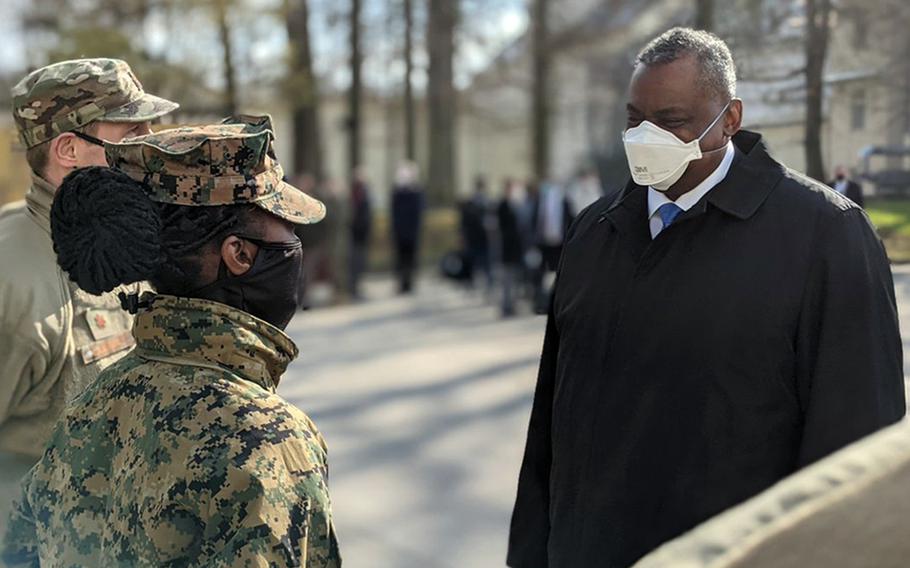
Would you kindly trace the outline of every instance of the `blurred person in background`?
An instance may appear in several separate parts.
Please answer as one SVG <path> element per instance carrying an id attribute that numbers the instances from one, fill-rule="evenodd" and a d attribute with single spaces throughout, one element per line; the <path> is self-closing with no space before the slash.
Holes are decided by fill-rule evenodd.
<path id="1" fill-rule="evenodd" d="M 523 292 L 533 299 L 536 290 L 536 276 L 541 260 L 539 251 L 536 242 L 536 223 L 535 219 L 539 194 L 537 184 L 531 181 L 516 182 L 516 193 L 519 200 L 519 204 L 516 210 L 519 231 L 521 235 L 524 252 L 522 277 L 521 281 Z"/>
<path id="2" fill-rule="evenodd" d="M 59 62 L 32 72 L 12 88 L 13 115 L 33 178 L 24 203 L 7 206 L 0 220 L 0 310 L 0 532 L 6 522 L 9 507 L 23 475 L 37 461 L 54 424 L 67 402 L 92 382 L 101 370 L 118 360 L 134 343 L 129 331 L 133 319 L 120 309 L 120 301 L 114 293 L 96 296 L 85 293 L 58 269 L 51 240 L 49 214 L 53 197 L 64 176 L 78 168 L 106 164 L 103 143 L 149 133 L 150 122 L 178 108 L 177 104 L 146 93 L 126 62 L 112 59 L 88 59 Z"/>
<path id="3" fill-rule="evenodd" d="M 350 206 L 349 281 L 349 292 L 352 299 L 357 300 L 361 299 L 360 280 L 367 267 L 369 249 L 372 227 L 372 204 L 371 191 L 366 179 L 362 168 L 358 167 L 354 172 L 350 196 Z"/>
<path id="4" fill-rule="evenodd" d="M 26 476 L 4 540 L 2 558 L 9 566 L 291 566 L 328 568 L 340 566 L 327 483 L 328 470 L 325 440 L 308 416 L 276 394 L 277 385 L 299 349 L 283 331 L 294 315 L 303 248 L 293 225 L 317 223 L 325 216 L 325 205 L 282 181 L 281 167 L 274 159 L 272 125 L 268 117 L 241 116 L 220 125 L 174 129 L 105 146 L 110 167 L 88 167 L 66 176 L 49 215 L 58 264 L 88 293 L 97 294 L 147 279 L 158 292 L 122 295 L 125 307 L 138 314 L 132 331 L 137 345 L 125 358 L 108 368 L 65 409 L 38 464 Z"/>
<path id="5" fill-rule="evenodd" d="M 474 184 L 473 195 L 460 206 L 460 227 L 461 235 L 468 261 L 474 272 L 480 271 L 484 279 L 486 292 L 490 292 L 494 284 L 491 258 L 490 239 L 487 224 L 487 219 L 490 207 L 487 192 L 487 182 L 483 176 L 476 176 Z M 473 286 L 473 273 L 468 285 Z"/>
<path id="6" fill-rule="evenodd" d="M 419 244 L 424 205 L 423 191 L 418 181 L 418 169 L 414 162 L 406 161 L 399 165 L 396 175 L 396 180 L 392 189 L 391 204 L 391 223 L 392 239 L 395 251 L 395 262 L 399 293 L 407 294 L 413 291 L 415 273 L 419 256 Z"/>
<path id="7" fill-rule="evenodd" d="M 624 145 L 633 178 L 619 195 L 591 205 L 569 230 L 550 310 L 509 539 L 508 565 L 514 568 L 573 568 L 581 566 L 629 566 L 653 548 L 844 446 L 903 418 L 905 411 L 902 348 L 891 272 L 884 249 L 867 216 L 858 206 L 831 189 L 785 168 L 768 154 L 759 134 L 742 130 L 743 102 L 736 97 L 736 69 L 728 45 L 709 32 L 675 28 L 654 39 L 638 55 L 629 87 Z"/>
<path id="8" fill-rule="evenodd" d="M 545 281 L 548 274 L 556 271 L 558 266 L 566 233 L 573 220 L 572 207 L 562 186 L 550 180 L 545 180 L 539 184 L 539 193 L 535 205 L 534 213 L 535 243 L 540 255 L 534 275 L 534 293 L 535 313 L 546 314 L 552 293 Z"/>
<path id="9" fill-rule="evenodd" d="M 850 178 L 847 168 L 842 165 L 838 165 L 835 169 L 834 179 L 827 184 L 840 194 L 843 195 L 861 207 L 864 207 L 864 201 L 862 187 L 859 183 Z"/>
<path id="10" fill-rule="evenodd" d="M 328 177 L 321 182 L 321 198 L 325 203 L 327 211 L 326 217 L 321 224 L 325 223 L 326 237 L 324 261 L 318 273 L 318 285 L 311 293 L 320 304 L 333 304 L 341 301 L 349 283 L 347 276 L 349 260 L 348 239 L 349 232 L 350 200 L 344 189 L 344 183 Z"/>
<path id="11" fill-rule="evenodd" d="M 595 202 L 604 195 L 599 178 L 593 169 L 587 168 L 580 171 L 579 173 L 569 184 L 567 192 L 567 197 L 573 218 L 579 214 L 587 207 Z"/>
<path id="12" fill-rule="evenodd" d="M 303 259 L 303 267 L 298 283 L 298 304 L 301 310 L 305 310 L 310 307 L 309 286 L 322 265 L 325 254 L 325 244 L 327 240 L 326 230 L 327 224 L 319 223 L 295 226 L 295 233 L 302 242 L 306 243 L 307 253 Z M 289 179 L 289 183 L 299 188 L 306 193 L 324 201 L 314 176 L 308 173 L 302 173 Z"/>
<path id="13" fill-rule="evenodd" d="M 339 268 L 347 258 L 347 251 L 341 250 L 348 245 L 345 222 L 347 203 L 338 193 L 338 185 L 331 179 L 318 180 L 307 172 L 295 178 L 301 190 L 326 204 L 327 212 L 325 219 L 320 223 L 296 226 L 295 232 L 302 242 L 307 243 L 307 254 L 303 257 L 304 268 L 299 282 L 298 297 L 300 309 L 305 310 L 315 306 L 323 306 L 331 304 L 337 297 L 336 293 L 345 289 L 341 287 L 342 272 L 347 271 Z"/>
<path id="14" fill-rule="evenodd" d="M 523 267 L 525 248 L 521 232 L 519 217 L 519 211 L 522 197 L 519 193 L 516 183 L 511 178 L 504 181 L 503 196 L 497 207 L 497 215 L 501 249 L 502 279 L 503 296 L 501 308 L 503 317 L 509 317 L 515 315 L 515 304 L 516 288 L 520 281 Z"/>

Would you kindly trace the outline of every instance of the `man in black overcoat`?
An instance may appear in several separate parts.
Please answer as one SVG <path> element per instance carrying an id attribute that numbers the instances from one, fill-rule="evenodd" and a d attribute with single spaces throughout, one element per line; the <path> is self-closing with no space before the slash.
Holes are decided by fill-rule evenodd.
<path id="1" fill-rule="evenodd" d="M 831 189 L 785 168 L 768 154 L 759 134 L 740 130 L 744 105 L 735 95 L 735 68 L 727 44 L 709 33 L 675 28 L 652 41 L 639 55 L 630 84 L 624 142 L 633 180 L 617 195 L 599 200 L 579 215 L 567 235 L 551 305 L 512 522 L 507 563 L 514 568 L 628 567 L 650 550 L 837 449 L 901 419 L 905 411 L 901 343 L 891 272 L 884 248 L 863 209 Z"/>

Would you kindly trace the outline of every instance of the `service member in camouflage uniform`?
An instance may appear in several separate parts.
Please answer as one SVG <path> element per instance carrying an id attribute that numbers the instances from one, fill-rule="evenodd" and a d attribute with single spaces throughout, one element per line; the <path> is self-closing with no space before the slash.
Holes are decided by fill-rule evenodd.
<path id="1" fill-rule="evenodd" d="M 65 175 L 76 168 L 107 163 L 98 139 L 115 141 L 149 132 L 149 122 L 177 108 L 177 104 L 145 93 L 125 61 L 109 59 L 65 61 L 33 71 L 12 89 L 13 115 L 33 173 L 32 183 L 24 202 L 9 205 L 0 212 L 0 318 L 0 533 L 22 476 L 34 464 L 66 402 L 81 391 L 104 368 L 124 355 L 133 342 L 129 332 L 131 317 L 120 309 L 116 295 L 92 296 L 83 292 L 58 269 L 50 236 L 49 213 L 54 193 Z"/>
<path id="2" fill-rule="evenodd" d="M 296 311 L 296 286 L 303 254 L 293 226 L 317 222 L 326 214 L 323 204 L 282 181 L 283 174 L 272 150 L 273 134 L 269 117 L 236 117 L 221 125 L 174 129 L 105 146 L 111 168 L 87 168 L 71 174 L 63 183 L 51 210 L 51 228 L 60 266 L 87 291 L 96 293 L 148 279 L 160 295 L 123 296 L 124 304 L 139 312 L 133 328 L 137 348 L 106 371 L 68 407 L 38 465 L 29 472 L 4 541 L 3 559 L 11 565 L 92 566 L 283 566 L 335 567 L 340 565 L 328 494 L 326 445 L 310 418 L 275 394 L 278 381 L 299 350 L 282 330 Z"/>

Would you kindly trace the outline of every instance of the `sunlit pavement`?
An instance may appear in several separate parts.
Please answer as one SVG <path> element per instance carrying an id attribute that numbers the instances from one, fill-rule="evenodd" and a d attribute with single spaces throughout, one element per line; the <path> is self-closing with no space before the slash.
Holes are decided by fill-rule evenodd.
<path id="1" fill-rule="evenodd" d="M 502 321 L 495 307 L 439 281 L 424 281 L 415 298 L 395 297 L 390 282 L 378 281 L 366 289 L 371 300 L 362 304 L 303 313 L 288 329 L 301 348 L 301 356 L 293 365 L 278 390 L 314 418 L 330 445 L 331 486 L 342 553 L 348 568 L 503 567 L 508 530 L 545 320 L 529 315 Z M 904 338 L 905 368 L 910 369 L 910 266 L 894 268 Z"/>
<path id="2" fill-rule="evenodd" d="M 370 301 L 358 305 L 305 312 L 288 329 L 302 350 L 278 391 L 308 413 L 319 426 L 330 446 L 330 483 L 345 566 L 356 568 L 414 568 L 504 566 L 509 515 L 514 497 L 545 319 L 528 315 L 502 321 L 495 306 L 441 281 L 423 280 L 415 297 L 396 297 L 390 283 L 380 281 L 366 289 Z"/>

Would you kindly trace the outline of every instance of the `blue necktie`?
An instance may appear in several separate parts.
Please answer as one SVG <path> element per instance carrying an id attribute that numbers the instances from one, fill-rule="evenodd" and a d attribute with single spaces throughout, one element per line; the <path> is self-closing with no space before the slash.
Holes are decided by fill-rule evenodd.
<path id="1" fill-rule="evenodd" d="M 658 213 L 663 223 L 662 230 L 670 226 L 683 211 L 679 206 L 674 203 L 666 203 L 658 208 Z"/>

